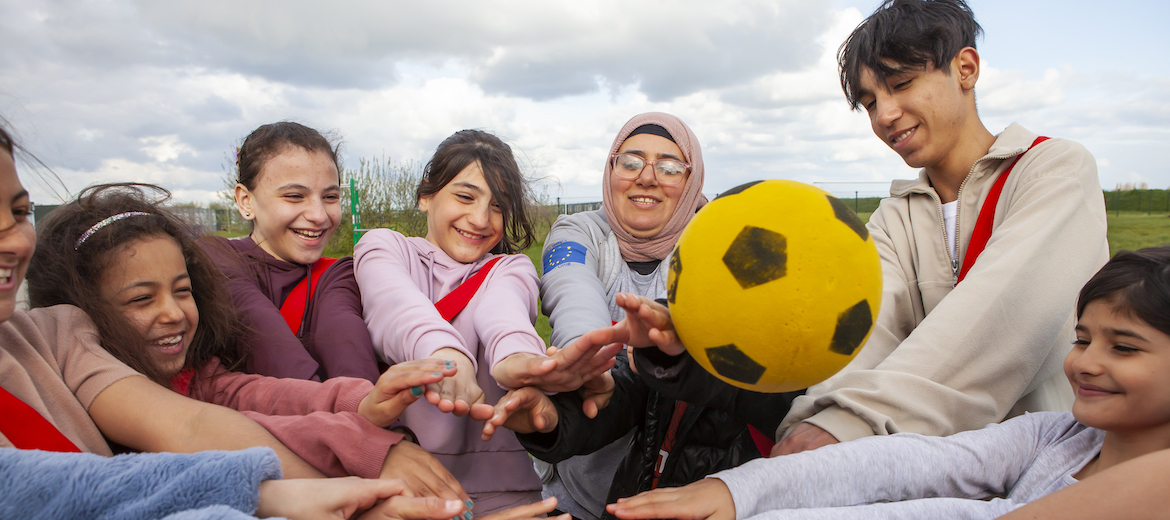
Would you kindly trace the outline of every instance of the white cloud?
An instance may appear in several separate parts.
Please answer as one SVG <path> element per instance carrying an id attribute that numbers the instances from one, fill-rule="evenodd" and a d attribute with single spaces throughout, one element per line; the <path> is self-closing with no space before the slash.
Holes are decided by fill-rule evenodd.
<path id="1" fill-rule="evenodd" d="M 916 175 L 870 131 L 866 116 L 849 110 L 837 83 L 836 48 L 863 17 L 856 8 L 834 9 L 835 2 L 739 0 L 718 3 L 517 0 L 508 2 L 352 2 L 339 4 L 299 1 L 60 2 L 55 0 L 0 0 L 7 14 L 0 21 L 0 112 L 12 122 L 21 138 L 61 175 L 72 190 L 100 180 L 156 181 L 176 190 L 176 197 L 209 201 L 220 188 L 233 145 L 255 127 L 272 121 L 294 120 L 344 136 L 347 164 L 355 167 L 359 157 L 385 156 L 400 161 L 425 161 L 441 139 L 462 128 L 482 128 L 505 137 L 532 172 L 556 182 L 548 193 L 568 199 L 598 199 L 605 154 L 617 130 L 633 114 L 654 110 L 677 114 L 693 128 L 701 140 L 708 170 L 706 192 L 722 191 L 746 181 L 770 177 L 815 181 L 871 182 Z M 1061 34 L 1031 60 L 998 69 L 987 51 L 978 91 L 982 118 L 994 133 L 1014 120 L 1048 135 L 1078 139 L 1097 155 L 1103 185 L 1111 187 L 1136 172 L 1154 187 L 1170 184 L 1161 154 L 1170 137 L 1170 83 L 1157 56 L 1144 71 L 1104 71 L 1062 54 Z"/>

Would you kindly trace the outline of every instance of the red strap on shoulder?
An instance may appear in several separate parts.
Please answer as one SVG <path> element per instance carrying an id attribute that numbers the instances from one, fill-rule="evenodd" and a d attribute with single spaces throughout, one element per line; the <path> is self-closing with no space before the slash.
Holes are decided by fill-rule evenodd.
<path id="1" fill-rule="evenodd" d="M 478 290 L 490 271 L 499 260 L 503 258 L 503 254 L 490 260 L 475 274 L 459 286 L 435 303 L 435 307 L 446 321 L 451 322 L 466 306 Z"/>
<path id="2" fill-rule="evenodd" d="M 1008 176 L 1021 157 L 1037 145 L 1050 138 L 1043 136 L 1038 136 L 1025 152 L 1016 157 L 1009 166 L 997 179 L 993 185 L 981 209 L 970 241 L 963 259 L 963 263 L 956 280 L 956 285 L 964 279 L 967 273 L 983 250 L 991 236 L 995 210 L 1004 185 Z"/>
<path id="3" fill-rule="evenodd" d="M 299 335 L 306 310 L 308 301 L 312 298 L 313 291 L 324 271 L 339 259 L 327 257 L 322 257 L 312 265 L 309 275 L 304 278 L 294 287 L 281 306 L 280 311 L 293 333 Z"/>
<path id="4" fill-rule="evenodd" d="M 46 451 L 79 453 L 81 451 L 53 425 L 30 406 L 14 396 L 0 386 L 0 432 L 18 449 L 37 449 Z"/>

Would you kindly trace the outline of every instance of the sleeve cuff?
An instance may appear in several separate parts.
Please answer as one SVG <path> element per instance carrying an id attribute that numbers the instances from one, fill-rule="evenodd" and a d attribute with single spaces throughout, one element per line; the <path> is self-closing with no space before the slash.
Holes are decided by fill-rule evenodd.
<path id="1" fill-rule="evenodd" d="M 834 406 L 822 410 L 804 421 L 821 428 L 831 434 L 841 443 L 875 435 L 872 426 L 862 418 L 842 408 Z"/>

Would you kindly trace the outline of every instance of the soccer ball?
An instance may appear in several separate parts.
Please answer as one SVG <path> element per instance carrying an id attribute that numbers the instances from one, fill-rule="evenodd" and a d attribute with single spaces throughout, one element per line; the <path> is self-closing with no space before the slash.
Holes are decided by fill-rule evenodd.
<path id="1" fill-rule="evenodd" d="M 697 213 L 682 234 L 669 260 L 668 301 L 676 332 L 692 357 L 712 374 L 737 387 L 758 392 L 781 392 L 802 389 L 828 378 L 852 360 L 871 333 L 881 300 L 881 267 L 874 242 L 859 217 L 845 203 L 818 188 L 793 181 L 769 180 L 744 184 L 717 197 Z"/>

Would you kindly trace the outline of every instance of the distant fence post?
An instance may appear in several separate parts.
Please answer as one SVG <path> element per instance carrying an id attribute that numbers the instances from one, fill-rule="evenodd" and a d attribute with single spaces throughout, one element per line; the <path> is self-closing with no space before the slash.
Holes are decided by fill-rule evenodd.
<path id="1" fill-rule="evenodd" d="M 349 189 L 351 197 L 351 217 L 353 237 L 353 242 L 355 247 L 361 236 L 360 230 L 361 226 L 360 211 L 361 210 L 358 183 L 357 178 L 351 178 L 349 182 Z"/>

